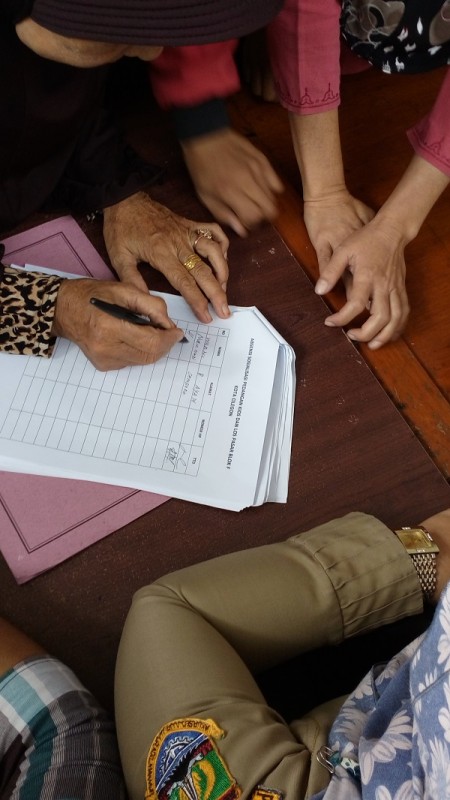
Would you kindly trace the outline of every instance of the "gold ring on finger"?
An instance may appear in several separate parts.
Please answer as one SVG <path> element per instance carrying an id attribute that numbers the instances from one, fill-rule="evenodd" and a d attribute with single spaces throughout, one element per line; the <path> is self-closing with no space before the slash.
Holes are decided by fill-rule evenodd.
<path id="1" fill-rule="evenodd" d="M 182 262 L 184 267 L 189 271 L 193 270 L 195 266 L 196 266 L 201 263 L 202 263 L 202 259 L 196 253 L 192 253 Z"/>
<path id="2" fill-rule="evenodd" d="M 198 243 L 201 238 L 205 238 L 209 240 L 213 240 L 213 235 L 211 230 L 207 228 L 200 228 L 196 230 L 196 232 L 197 236 L 193 244 L 193 248 L 195 249 Z"/>

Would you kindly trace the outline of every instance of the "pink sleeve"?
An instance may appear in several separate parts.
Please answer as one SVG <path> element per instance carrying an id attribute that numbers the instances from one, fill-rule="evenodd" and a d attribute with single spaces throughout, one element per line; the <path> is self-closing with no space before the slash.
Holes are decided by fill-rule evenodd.
<path id="1" fill-rule="evenodd" d="M 332 109 L 338 107 L 340 100 L 340 32 L 339 21 L 341 10 L 341 0 L 286 0 L 282 10 L 268 28 L 268 40 L 276 88 L 281 104 L 290 111 L 299 114 L 311 114 Z"/>
<path id="2" fill-rule="evenodd" d="M 437 98 L 430 113 L 406 133 L 417 155 L 429 162 L 442 172 L 450 177 L 450 71 L 447 70 Z"/>
<path id="3" fill-rule="evenodd" d="M 173 47 L 165 48 L 159 57 L 149 65 L 150 79 L 155 97 L 159 105 L 163 108 L 194 106 L 215 98 L 223 98 L 237 91 L 241 87 L 234 57 L 237 40 L 197 46 Z"/>

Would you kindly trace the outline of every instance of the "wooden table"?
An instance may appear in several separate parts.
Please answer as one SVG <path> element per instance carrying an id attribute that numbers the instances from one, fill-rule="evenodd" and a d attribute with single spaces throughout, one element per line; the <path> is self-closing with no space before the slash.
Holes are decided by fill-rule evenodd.
<path id="1" fill-rule="evenodd" d="M 70 665 L 105 704 L 111 706 L 114 659 L 122 625 L 134 591 L 167 571 L 230 551 L 278 540 L 329 518 L 355 509 L 377 514 L 391 526 L 417 522 L 441 508 L 450 506 L 450 487 L 345 334 L 339 330 L 324 328 L 323 319 L 329 309 L 314 293 L 310 280 L 273 227 L 266 226 L 246 240 L 233 239 L 230 251 L 231 275 L 229 286 L 229 301 L 241 305 L 255 304 L 295 349 L 297 360 L 297 385 L 289 497 L 286 505 L 269 504 L 235 513 L 173 499 L 44 575 L 18 587 L 4 562 L 0 562 L 0 612 L 31 634 Z M 193 219 L 206 219 L 205 213 L 193 198 L 175 147 L 167 151 L 168 175 L 164 184 L 155 188 L 152 196 Z M 168 290 L 165 281 L 150 268 L 147 273 L 153 289 Z M 100 247 L 100 229 L 84 221 L 84 229 Z"/>
<path id="2" fill-rule="evenodd" d="M 416 239 L 408 245 L 406 252 L 408 293 L 411 311 L 407 326 L 399 340 L 375 351 L 361 344 L 360 352 L 445 476 L 450 480 L 450 342 L 449 309 L 450 297 L 448 226 L 450 210 L 450 192 L 448 188 L 433 208 Z M 404 132 L 429 112 L 447 69 L 412 75 L 387 75 L 374 69 L 359 74 L 343 76 L 341 90 L 342 102 L 339 112 L 341 137 L 347 186 L 353 194 L 375 209 L 380 207 L 395 187 L 411 158 L 412 149 Z M 275 225 L 288 246 L 314 281 L 318 278 L 317 260 L 303 223 L 302 190 L 286 111 L 277 104 L 260 102 L 243 90 L 231 100 L 230 108 L 233 124 L 268 155 L 287 186 Z M 339 287 L 325 298 L 331 309 L 338 310 L 346 297 Z"/>

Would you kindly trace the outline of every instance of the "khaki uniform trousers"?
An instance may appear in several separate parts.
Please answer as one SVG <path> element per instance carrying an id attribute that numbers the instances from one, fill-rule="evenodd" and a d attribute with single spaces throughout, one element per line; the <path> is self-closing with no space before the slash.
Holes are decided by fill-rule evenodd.
<path id="1" fill-rule="evenodd" d="M 259 785 L 292 800 L 303 800 L 328 784 L 329 774 L 317 761 L 314 755 L 324 743 L 343 698 L 320 707 L 289 725 L 266 703 L 251 672 L 265 669 L 318 647 L 341 643 L 344 639 L 422 611 L 422 595 L 414 566 L 396 536 L 379 521 L 365 514 L 354 513 L 281 542 L 227 555 L 177 571 L 140 590 L 135 596 L 121 637 L 116 670 L 116 723 L 126 783 L 132 800 L 143 800 L 146 790 L 146 759 L 153 739 L 168 722 L 186 718 L 212 719 L 224 733 L 213 743 L 244 798 L 251 796 Z M 306 686 L 295 689 L 308 693 Z"/>

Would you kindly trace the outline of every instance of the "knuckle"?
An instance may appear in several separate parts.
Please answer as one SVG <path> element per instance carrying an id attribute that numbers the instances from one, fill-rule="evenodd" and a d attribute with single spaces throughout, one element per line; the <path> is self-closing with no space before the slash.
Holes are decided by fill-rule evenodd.
<path id="1" fill-rule="evenodd" d="M 193 276 L 195 280 L 201 279 L 205 280 L 210 280 L 212 277 L 212 270 L 205 262 L 201 262 L 194 267 L 191 271 L 191 275 Z"/>
<path id="2" fill-rule="evenodd" d="M 173 284 L 178 290 L 183 295 L 188 292 L 192 291 L 193 285 L 193 278 L 183 267 L 183 272 L 177 272 L 176 276 L 174 276 Z"/>
<path id="3" fill-rule="evenodd" d="M 380 312 L 373 318 L 376 319 L 377 323 L 380 328 L 384 327 L 389 324 L 392 318 L 390 311 L 384 310 Z"/>
<path id="4" fill-rule="evenodd" d="M 363 299 L 354 299 L 349 305 L 349 312 L 355 316 L 363 313 L 366 309 L 366 301 Z"/>
<path id="5" fill-rule="evenodd" d="M 166 304 L 164 300 L 162 298 L 158 297 L 152 295 L 152 301 L 153 313 L 157 313 L 161 314 L 165 313 L 166 309 Z"/>

